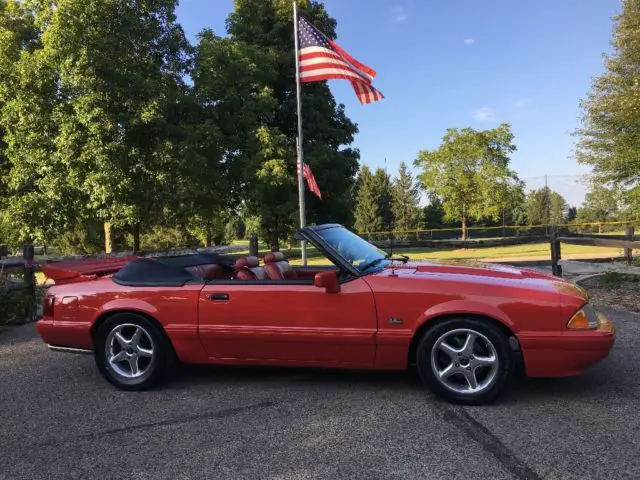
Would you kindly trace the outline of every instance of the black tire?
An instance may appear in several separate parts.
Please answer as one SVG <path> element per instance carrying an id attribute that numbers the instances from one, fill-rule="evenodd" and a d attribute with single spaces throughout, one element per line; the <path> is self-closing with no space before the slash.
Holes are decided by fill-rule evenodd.
<path id="1" fill-rule="evenodd" d="M 437 395 L 452 403 L 468 405 L 485 405 L 493 402 L 504 389 L 513 371 L 514 365 L 513 354 L 510 347 L 508 337 L 501 328 L 488 319 L 459 317 L 437 322 L 425 332 L 418 345 L 416 359 L 418 372 L 424 384 Z M 475 339 L 475 352 L 459 353 L 464 345 L 462 341 L 469 337 L 469 332 L 480 334 L 470 337 Z M 443 371 L 450 366 L 453 373 L 441 380 L 435 370 Z M 478 382 L 476 387 L 478 391 L 463 391 L 471 388 L 470 374 Z M 482 365 L 482 360 L 492 358 L 498 360 L 490 365 Z M 442 340 L 446 345 L 442 347 Z M 451 350 L 447 347 L 456 347 Z"/>
<path id="2" fill-rule="evenodd" d="M 172 346 L 164 331 L 154 322 L 143 316 L 133 313 L 118 313 L 107 319 L 98 329 L 96 333 L 94 357 L 100 373 L 113 385 L 121 390 L 136 391 L 145 390 L 159 385 L 168 380 L 175 367 L 176 357 Z M 138 346 L 123 347 L 120 341 L 114 337 L 116 332 L 126 339 L 140 330 Z M 118 349 L 116 353 L 130 356 L 118 362 L 110 362 L 108 357 Z M 133 370 L 131 357 L 135 357 L 135 363 L 138 375 Z M 146 352 L 144 356 L 137 351 Z M 152 352 L 151 358 L 147 353 Z"/>

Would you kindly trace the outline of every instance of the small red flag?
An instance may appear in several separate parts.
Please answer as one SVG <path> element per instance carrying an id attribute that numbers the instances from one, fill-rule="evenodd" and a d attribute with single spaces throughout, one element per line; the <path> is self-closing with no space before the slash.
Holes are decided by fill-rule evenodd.
<path id="1" fill-rule="evenodd" d="M 311 192 L 315 194 L 318 198 L 322 199 L 321 193 L 317 183 L 309 165 L 305 162 L 303 172 L 303 176 L 307 183 L 307 186 Z M 298 158 L 297 163 L 297 173 L 299 176 L 300 170 L 300 162 Z"/>

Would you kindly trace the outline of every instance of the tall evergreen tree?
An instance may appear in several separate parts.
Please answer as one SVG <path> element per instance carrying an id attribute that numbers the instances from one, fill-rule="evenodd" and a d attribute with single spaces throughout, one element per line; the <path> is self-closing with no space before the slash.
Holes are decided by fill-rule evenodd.
<path id="1" fill-rule="evenodd" d="M 377 200 L 374 185 L 374 177 L 368 166 L 363 165 L 360 171 L 357 183 L 357 190 L 354 214 L 355 220 L 355 228 L 358 232 L 365 233 L 382 230 L 382 221 L 378 215 Z"/>
<path id="2" fill-rule="evenodd" d="M 354 214 L 355 218 L 355 227 L 359 232 L 366 233 L 391 230 L 393 223 L 393 214 L 391 209 L 392 197 L 391 180 L 384 170 L 379 167 L 373 175 L 368 167 L 364 165 L 361 169 L 357 184 L 356 205 Z"/>
<path id="3" fill-rule="evenodd" d="M 383 168 L 377 168 L 373 178 L 373 189 L 376 201 L 378 217 L 380 218 L 381 226 L 382 231 L 389 231 L 393 229 L 394 217 L 392 207 L 393 197 L 391 177 L 386 172 Z"/>
<path id="4" fill-rule="evenodd" d="M 419 199 L 419 189 L 405 163 L 401 162 L 398 175 L 393 184 L 392 192 L 393 196 L 392 206 L 393 218 L 393 229 L 397 231 L 403 231 L 412 230 L 417 228 L 420 220 Z"/>

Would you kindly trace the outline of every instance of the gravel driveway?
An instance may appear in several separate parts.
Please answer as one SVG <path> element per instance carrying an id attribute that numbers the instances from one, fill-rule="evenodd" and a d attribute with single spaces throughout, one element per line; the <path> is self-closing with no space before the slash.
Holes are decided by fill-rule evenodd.
<path id="1" fill-rule="evenodd" d="M 578 378 L 554 380 L 514 380 L 509 392 L 490 407 L 456 407 L 440 401 L 423 388 L 414 373 L 352 373 L 273 369 L 183 368 L 177 380 L 159 390 L 129 394 L 112 389 L 97 373 L 91 357 L 49 352 L 36 336 L 33 324 L 0 332 L 0 479 L 189 479 L 424 478 L 559 479 L 638 478 L 640 468 L 640 361 L 636 355 L 640 332 L 640 316 L 620 311 L 606 310 L 619 329 L 618 340 L 610 357 Z"/>

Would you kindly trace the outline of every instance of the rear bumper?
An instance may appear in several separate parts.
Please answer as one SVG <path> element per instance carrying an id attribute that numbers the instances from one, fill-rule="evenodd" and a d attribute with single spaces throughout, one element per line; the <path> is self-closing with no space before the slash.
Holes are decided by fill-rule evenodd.
<path id="1" fill-rule="evenodd" d="M 82 322 L 72 321 L 57 321 L 54 323 L 53 319 L 49 317 L 44 317 L 36 322 L 36 329 L 42 340 L 54 350 L 59 351 L 63 347 L 86 352 L 87 351 L 91 352 L 93 349 L 93 340 L 91 337 L 91 324 Z"/>
<path id="2" fill-rule="evenodd" d="M 598 312 L 600 324 L 599 329 L 586 331 L 565 331 L 560 333 L 550 332 L 546 335 L 525 335 L 519 339 L 524 360 L 526 375 L 532 377 L 562 377 L 579 375 L 588 367 L 599 362 L 608 356 L 615 342 L 615 328 L 609 319 Z"/>

